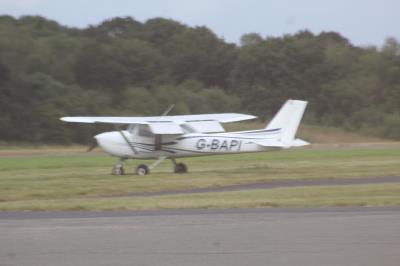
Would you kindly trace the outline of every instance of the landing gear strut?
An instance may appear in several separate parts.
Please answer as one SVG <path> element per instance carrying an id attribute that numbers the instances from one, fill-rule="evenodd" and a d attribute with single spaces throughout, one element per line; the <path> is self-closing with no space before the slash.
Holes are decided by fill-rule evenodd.
<path id="1" fill-rule="evenodd" d="M 159 157 L 158 160 L 157 160 L 149 166 L 142 164 L 137 167 L 136 172 L 139 175 L 145 175 L 149 174 L 152 169 L 153 169 L 167 158 L 164 156 L 161 157 Z"/>
<path id="2" fill-rule="evenodd" d="M 149 166 L 148 166 L 144 164 L 140 164 L 136 169 L 136 173 L 139 175 L 145 175 L 149 174 L 152 169 L 153 169 L 164 160 L 167 158 L 165 157 L 160 157 L 159 159 Z M 117 164 L 113 167 L 112 172 L 113 175 L 125 175 L 124 162 L 127 159 L 121 158 Z M 177 163 L 174 158 L 171 158 L 172 163 L 173 161 L 174 167 L 174 172 L 177 173 L 187 173 L 188 169 L 185 163 Z"/>

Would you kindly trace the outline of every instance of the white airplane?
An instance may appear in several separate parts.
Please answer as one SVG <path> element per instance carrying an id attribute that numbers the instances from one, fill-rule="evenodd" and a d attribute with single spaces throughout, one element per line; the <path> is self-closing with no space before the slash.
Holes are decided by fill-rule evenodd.
<path id="1" fill-rule="evenodd" d="M 121 176 L 125 173 L 123 164 L 126 159 L 157 159 L 152 165 L 148 166 L 142 164 L 137 167 L 136 173 L 144 176 L 165 159 L 172 159 L 175 173 L 187 173 L 187 165 L 175 162 L 176 158 L 208 155 L 259 152 L 303 146 L 310 144 L 303 140 L 294 138 L 308 102 L 297 100 L 288 100 L 265 128 L 260 130 L 233 132 L 226 132 L 220 123 L 235 122 L 257 118 L 251 115 L 231 113 L 170 116 L 166 116 L 170 109 L 161 116 L 147 117 L 62 117 L 61 121 L 83 123 L 108 123 L 116 125 L 129 125 L 126 130 L 120 130 L 98 134 L 94 137 L 101 148 L 109 154 L 120 158 L 119 162 L 113 167 L 112 174 Z"/>

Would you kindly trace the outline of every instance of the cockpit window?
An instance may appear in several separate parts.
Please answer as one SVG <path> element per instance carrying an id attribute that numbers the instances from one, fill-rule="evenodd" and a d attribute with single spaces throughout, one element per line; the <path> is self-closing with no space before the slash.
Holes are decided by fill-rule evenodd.
<path id="1" fill-rule="evenodd" d="M 136 125 L 134 124 L 130 124 L 132 125 L 129 125 L 127 130 L 128 130 L 129 133 L 134 134 L 135 133 Z"/>
<path id="2" fill-rule="evenodd" d="M 185 134 L 191 133 L 195 133 L 196 132 L 190 125 L 186 124 L 182 124 L 180 125 L 183 130 Z"/>
<path id="3" fill-rule="evenodd" d="M 139 127 L 138 134 L 139 136 L 144 137 L 152 137 L 154 136 L 153 133 L 152 133 L 147 125 L 140 125 Z"/>

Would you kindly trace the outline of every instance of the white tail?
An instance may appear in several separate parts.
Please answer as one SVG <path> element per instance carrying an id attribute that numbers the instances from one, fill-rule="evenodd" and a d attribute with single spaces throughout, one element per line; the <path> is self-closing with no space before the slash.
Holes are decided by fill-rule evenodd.
<path id="1" fill-rule="evenodd" d="M 303 146 L 309 144 L 304 141 L 299 139 L 295 139 L 295 136 L 306 107 L 307 105 L 307 101 L 295 100 L 288 100 L 281 108 L 277 114 L 273 118 L 267 126 L 266 129 L 281 129 L 281 135 L 279 141 L 288 146 Z"/>

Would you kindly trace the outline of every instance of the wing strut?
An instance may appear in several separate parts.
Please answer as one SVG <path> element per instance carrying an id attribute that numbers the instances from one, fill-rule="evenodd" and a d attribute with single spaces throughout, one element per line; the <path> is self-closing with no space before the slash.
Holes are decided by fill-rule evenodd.
<path id="1" fill-rule="evenodd" d="M 151 170 L 155 168 L 157 166 L 167 158 L 166 156 L 161 156 L 163 157 L 159 157 L 154 163 L 149 166 L 150 171 Z"/>
<path id="2" fill-rule="evenodd" d="M 134 146 L 132 144 L 124 133 L 119 127 L 120 126 L 115 125 L 115 127 L 122 137 L 126 142 L 133 152 L 135 154 L 137 154 L 138 153 Z"/>
<path id="3" fill-rule="evenodd" d="M 156 150 L 161 150 L 162 140 L 162 135 L 158 134 L 155 134 L 155 150 L 158 151 Z M 167 116 L 170 111 L 174 108 L 175 104 L 173 104 L 169 106 L 161 115 L 162 116 Z"/>

